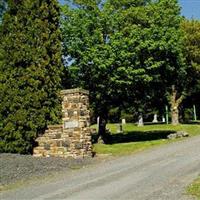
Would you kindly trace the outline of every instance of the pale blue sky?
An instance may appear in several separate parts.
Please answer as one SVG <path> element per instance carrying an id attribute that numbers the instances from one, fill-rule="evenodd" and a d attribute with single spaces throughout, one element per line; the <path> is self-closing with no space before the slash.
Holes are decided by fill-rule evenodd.
<path id="1" fill-rule="evenodd" d="M 182 13 L 185 17 L 190 18 L 200 19 L 200 0 L 179 0 L 182 7 Z"/>
<path id="2" fill-rule="evenodd" d="M 182 15 L 183 15 L 187 18 L 191 18 L 200 19 L 200 0 L 179 0 L 180 4 L 182 8 Z M 63 0 L 58 0 L 63 3 L 65 1 Z"/>

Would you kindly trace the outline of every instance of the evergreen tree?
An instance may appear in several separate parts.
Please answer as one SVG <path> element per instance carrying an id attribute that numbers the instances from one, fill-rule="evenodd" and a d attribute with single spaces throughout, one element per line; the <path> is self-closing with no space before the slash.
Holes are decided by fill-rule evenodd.
<path id="1" fill-rule="evenodd" d="M 60 107 L 59 90 L 61 86 L 62 62 L 61 61 L 61 36 L 59 28 L 60 24 L 59 7 L 57 0 L 19 0 L 21 1 L 10 0 L 8 3 L 8 10 L 4 17 L 0 32 L 0 152 L 8 152 L 27 153 L 32 151 L 34 141 L 38 134 L 43 132 L 48 123 L 58 123 L 60 116 Z"/>

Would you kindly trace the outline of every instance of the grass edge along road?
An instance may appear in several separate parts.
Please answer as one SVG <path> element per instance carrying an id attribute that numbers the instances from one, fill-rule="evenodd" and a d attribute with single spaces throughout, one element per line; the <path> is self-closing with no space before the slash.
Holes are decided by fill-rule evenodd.
<path id="1" fill-rule="evenodd" d="M 151 147 L 158 145 L 165 144 L 176 141 L 181 140 L 179 139 L 170 140 L 165 138 L 161 138 L 163 139 L 159 139 L 153 140 L 155 139 L 142 141 L 133 141 L 125 142 L 110 144 L 94 144 L 94 150 L 97 154 L 106 154 L 114 156 L 120 156 L 129 154 L 144 150 Z M 188 132 L 190 136 L 194 136 L 200 134 L 200 125 L 191 124 L 189 125 L 185 124 L 177 125 L 178 126 L 169 125 L 163 124 L 165 125 L 146 125 L 142 127 L 138 127 L 134 124 L 129 123 L 125 125 L 123 125 L 124 135 L 125 135 L 132 132 L 146 133 L 150 132 L 151 134 L 154 132 L 159 132 L 164 131 L 162 132 L 171 131 L 184 131 Z M 117 125 L 115 124 L 108 124 L 106 128 L 110 129 L 112 135 L 117 136 L 118 134 L 116 133 L 117 129 Z M 96 128 L 96 124 L 91 127 Z"/>
<path id="2" fill-rule="evenodd" d="M 196 179 L 193 183 L 188 186 L 187 190 L 188 194 L 192 195 L 193 196 L 198 197 L 196 198 L 200 200 L 200 177 Z"/>

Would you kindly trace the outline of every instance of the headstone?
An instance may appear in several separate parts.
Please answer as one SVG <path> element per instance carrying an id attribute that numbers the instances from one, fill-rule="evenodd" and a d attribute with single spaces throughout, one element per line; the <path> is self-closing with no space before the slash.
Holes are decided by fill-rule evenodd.
<path id="1" fill-rule="evenodd" d="M 117 133 L 123 133 L 123 131 L 122 124 L 118 124 L 117 127 Z"/>
<path id="2" fill-rule="evenodd" d="M 126 119 L 122 119 L 122 124 L 126 124 Z"/>
<path id="3" fill-rule="evenodd" d="M 97 133 L 99 133 L 100 120 L 100 117 L 97 117 Z"/>
<path id="4" fill-rule="evenodd" d="M 164 116 L 162 116 L 162 122 L 165 123 L 166 121 Z"/>
<path id="5" fill-rule="evenodd" d="M 143 120 L 143 116 L 141 114 L 139 117 L 138 126 L 144 126 Z"/>
<path id="6" fill-rule="evenodd" d="M 157 114 L 154 114 L 154 118 L 152 122 L 154 123 L 158 123 Z"/>

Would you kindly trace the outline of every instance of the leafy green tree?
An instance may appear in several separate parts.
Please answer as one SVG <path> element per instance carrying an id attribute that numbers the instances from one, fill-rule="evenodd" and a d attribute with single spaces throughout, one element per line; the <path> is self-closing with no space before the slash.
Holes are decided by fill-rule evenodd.
<path id="1" fill-rule="evenodd" d="M 60 23 L 59 6 L 57 0 L 38 0 L 34 1 L 30 0 L 22 0 L 18 1 L 10 0 L 7 11 L 4 17 L 0 32 L 0 152 L 9 152 L 26 153 L 31 152 L 35 139 L 40 132 L 42 134 L 48 123 L 58 123 L 60 116 L 60 100 L 58 95 L 61 84 L 62 65 L 61 58 L 61 33 L 59 29 Z"/>
<path id="2" fill-rule="evenodd" d="M 141 33 L 142 28 L 141 24 L 137 25 L 137 22 L 142 20 L 137 17 L 139 7 L 145 5 L 144 1 L 134 1 L 135 11 L 129 4 L 127 0 L 119 4 L 119 1 L 109 1 L 105 2 L 97 1 L 80 1 L 73 1 L 75 7 L 64 6 L 63 11 L 63 20 L 62 24 L 64 40 L 64 54 L 71 62 L 69 68 L 73 77 L 75 86 L 83 87 L 89 89 L 91 99 L 92 107 L 96 114 L 96 116 L 100 116 L 103 122 L 107 122 L 108 114 L 109 109 L 114 105 L 122 106 L 123 100 L 127 97 L 127 93 L 130 89 L 135 88 L 136 82 L 144 84 L 150 80 L 150 78 L 144 69 L 147 66 L 141 66 L 140 57 L 134 49 L 144 37 Z M 105 132 L 105 123 L 102 124 L 100 131 L 102 136 Z M 133 15 L 136 19 L 135 22 L 131 21 Z M 134 14 L 131 16 L 130 11 Z M 127 6 L 126 10 L 123 6 Z M 132 59 L 135 55 L 136 59 Z"/>
<path id="3" fill-rule="evenodd" d="M 185 35 L 184 44 L 184 52 L 186 57 L 187 69 L 188 76 L 187 77 L 187 94 L 188 98 L 185 98 L 187 99 L 185 100 L 190 102 L 190 108 L 192 104 L 196 104 L 200 109 L 200 103 L 199 99 L 200 91 L 200 21 L 198 20 L 185 20 L 187 19 L 183 20 L 181 24 L 181 28 Z M 196 110 L 199 111 L 199 109 Z"/>
<path id="4" fill-rule="evenodd" d="M 115 0 L 99 1 L 90 1 L 78 0 L 72 2 L 75 6 L 63 6 L 63 16 L 62 27 L 64 39 L 64 51 L 65 57 L 69 59 L 68 66 L 74 81 L 73 82 L 74 86 L 84 87 L 90 91 L 92 106 L 94 112 L 107 122 L 109 108 L 118 107 L 122 109 L 128 105 L 133 105 L 138 113 L 144 110 L 149 101 L 155 101 L 166 102 L 166 97 L 161 100 L 163 96 L 168 96 L 168 101 L 172 108 L 173 123 L 178 123 L 178 107 L 182 100 L 184 92 L 184 79 L 186 72 L 182 50 L 183 48 L 182 32 L 180 30 L 180 24 L 181 20 L 180 13 L 180 9 L 177 0 L 162 0 L 158 1 L 144 0 L 127 0 L 119 1 Z M 105 126 L 102 126 L 102 133 L 105 133 Z"/>
<path id="5" fill-rule="evenodd" d="M 152 14 L 150 19 L 151 21 L 151 35 L 153 40 L 152 43 L 153 48 L 149 51 L 155 61 L 156 59 L 161 65 L 153 72 L 154 78 L 150 85 L 150 90 L 155 95 L 154 99 L 163 96 L 163 102 L 167 101 L 171 108 L 171 112 L 172 124 L 179 124 L 179 109 L 180 105 L 185 97 L 185 89 L 187 73 L 187 65 L 186 67 L 183 51 L 184 44 L 183 41 L 183 34 L 180 28 L 181 19 L 180 12 L 180 7 L 177 0 L 161 0 L 152 5 L 150 10 L 149 10 Z"/>
<path id="6" fill-rule="evenodd" d="M 191 86 L 193 90 L 193 92 L 198 92 L 200 89 L 200 21 L 198 20 L 183 20 L 181 27 L 185 35 L 184 44 L 184 50 L 186 57 L 187 64 L 188 66 L 188 70 L 190 74 L 188 81 L 190 89 L 191 92 Z"/>
<path id="7" fill-rule="evenodd" d="M 177 0 L 161 0 L 157 1 L 149 0 L 127 0 L 119 1 L 115 0 L 99 1 L 89 1 L 78 0 L 76 1 L 70 1 L 75 5 L 74 7 L 66 6 L 63 9 L 63 19 L 62 24 L 64 40 L 64 54 L 71 61 L 68 67 L 74 80 L 73 84 L 90 90 L 92 106 L 95 112 L 106 121 L 107 115 L 110 108 L 120 107 L 120 109 L 132 105 L 138 113 L 153 105 L 169 104 L 171 108 L 172 124 L 179 124 L 179 110 L 182 102 L 188 94 L 189 82 L 188 83 L 189 69 L 185 58 L 184 45 L 184 34 L 181 28 L 181 24 L 180 7 Z"/>
<path id="8" fill-rule="evenodd" d="M 158 109 L 162 110 L 164 106 L 167 102 L 171 107 L 172 121 L 173 124 L 179 124 L 179 107 L 185 97 L 187 89 L 186 87 L 187 83 L 186 78 L 188 75 L 183 52 L 184 43 L 183 42 L 183 34 L 180 28 L 181 19 L 180 12 L 180 6 L 176 0 L 161 0 L 159 1 L 136 1 L 140 2 L 139 6 L 135 6 L 135 1 L 127 1 L 126 6 L 119 7 L 123 19 L 124 28 L 121 32 L 126 34 L 121 35 L 120 42 L 126 41 L 126 50 L 124 54 L 123 61 L 128 60 L 129 62 L 129 67 L 132 63 L 132 73 L 128 72 L 133 78 L 128 97 L 131 101 L 128 102 L 139 108 L 137 112 L 147 111 L 151 106 L 151 110 Z M 139 75 L 139 79 L 133 74 L 137 68 L 139 72 L 146 72 Z M 121 1 L 116 4 L 118 5 L 122 5 Z M 121 44 L 120 51 L 123 47 Z"/>

